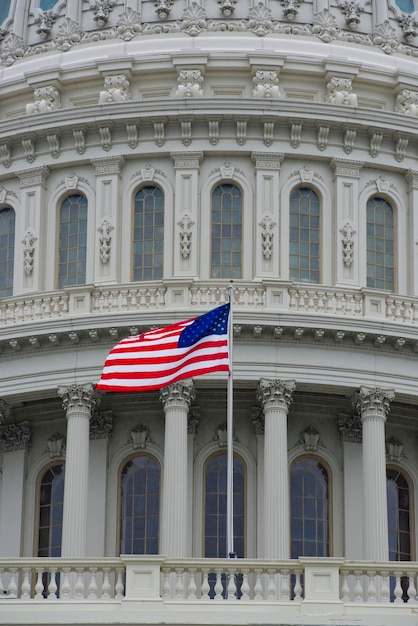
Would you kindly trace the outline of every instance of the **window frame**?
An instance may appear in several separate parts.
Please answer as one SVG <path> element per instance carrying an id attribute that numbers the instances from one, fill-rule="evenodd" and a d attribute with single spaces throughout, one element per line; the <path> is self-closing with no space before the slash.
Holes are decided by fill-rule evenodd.
<path id="1" fill-rule="evenodd" d="M 57 458 L 52 460 L 46 465 L 43 466 L 38 473 L 35 485 L 36 492 L 35 499 L 35 512 L 34 529 L 33 552 L 34 556 L 39 558 L 39 549 L 40 513 L 41 501 L 40 503 L 42 481 L 48 471 L 59 465 L 64 468 L 64 492 L 65 490 L 65 460 L 63 459 Z M 61 526 L 61 546 L 60 553 L 62 549 L 62 537 L 63 519 L 62 517 Z M 48 550 L 50 552 L 50 545 Z M 63 502 L 64 500 L 64 494 L 63 496 Z"/>
<path id="2" fill-rule="evenodd" d="M 289 247 L 288 254 L 288 266 L 289 280 L 293 282 L 305 285 L 319 285 L 323 284 L 323 256 L 324 252 L 323 239 L 323 199 L 317 188 L 310 184 L 301 183 L 295 186 L 289 191 L 288 206 L 288 217 L 289 221 L 288 234 Z M 314 270 L 309 263 L 308 268 L 309 273 L 318 272 L 318 281 L 304 280 L 300 278 L 301 267 L 300 266 L 300 251 L 297 256 L 299 260 L 298 270 L 299 276 L 297 279 L 291 277 L 292 270 L 290 261 L 291 255 L 291 243 L 290 235 L 292 227 L 291 223 L 292 219 L 292 197 L 298 190 L 307 190 L 315 195 L 317 199 L 319 208 L 318 227 L 316 230 L 318 231 L 318 270 Z M 310 235 L 307 243 L 310 246 L 316 242 L 311 242 Z M 298 226 L 299 233 L 302 227 Z M 310 252 L 308 259 L 312 258 Z M 311 232 L 310 225 L 307 229 Z M 310 212 L 307 217 L 311 218 Z M 299 235 L 299 245 L 301 240 Z M 298 215 L 301 215 L 300 210 Z"/>
<path id="3" fill-rule="evenodd" d="M 4 275 L 7 282 L 7 277 L 11 276 L 11 286 L 4 290 L 6 291 L 10 290 L 10 293 L 5 293 L 3 296 L 0 289 L 0 298 L 12 297 L 14 293 L 14 287 L 16 264 L 16 236 L 17 216 L 16 211 L 13 207 L 8 205 L 3 205 L 5 206 L 0 206 L 0 223 L 1 221 L 1 213 L 8 211 L 13 217 L 13 221 L 12 246 L 8 245 L 7 249 L 12 251 L 12 255 L 7 255 L 5 262 L 1 262 L 1 265 L 5 267 L 8 270 L 11 268 L 11 271 L 6 271 Z M 7 236 L 10 237 L 10 233 L 7 233 Z M 0 233 L 1 236 L 1 230 Z"/>
<path id="4" fill-rule="evenodd" d="M 235 181 L 225 180 L 217 181 L 211 188 L 209 206 L 210 204 L 209 219 L 210 236 L 209 249 L 209 276 L 211 280 L 239 280 L 243 278 L 244 272 L 244 228 L 245 224 L 244 215 L 244 192 L 242 186 Z M 213 202 L 214 194 L 217 189 L 228 186 L 232 187 L 240 191 L 241 209 L 240 207 L 241 220 L 240 255 L 239 276 L 221 276 L 217 277 L 213 276 L 213 271 L 214 267 L 219 267 L 220 273 L 223 266 L 220 260 L 219 266 L 215 266 L 213 262 L 213 245 L 214 241 L 213 232 L 213 212 L 214 214 Z M 232 241 L 239 238 L 229 237 L 219 237 L 220 242 L 220 247 L 219 254 L 222 255 L 222 241 L 227 240 Z M 231 262 L 229 266 L 230 271 L 236 266 Z M 230 248 L 227 252 L 232 255 L 235 252 Z M 223 213 L 223 207 L 219 210 Z M 225 225 L 221 221 L 220 226 Z"/>
<path id="5" fill-rule="evenodd" d="M 388 463 L 386 466 L 386 484 L 388 480 L 387 474 L 389 470 L 395 471 L 400 475 L 401 475 L 408 485 L 409 509 L 409 541 L 410 557 L 409 561 L 401 561 L 406 562 L 415 561 L 416 548 L 415 533 L 415 509 L 414 486 L 413 480 L 409 474 L 404 468 L 392 463 Z M 388 501 L 388 539 L 389 537 L 390 530 L 389 521 L 389 499 Z M 399 535 L 398 537 L 398 547 L 399 545 Z M 399 546 L 398 548 L 398 557 L 399 555 Z M 398 516 L 399 514 L 399 506 L 398 508 Z M 390 552 L 390 544 L 388 547 Z M 394 563 L 398 561 L 390 561 Z M 399 527 L 398 529 L 398 535 L 399 533 Z"/>
<path id="6" fill-rule="evenodd" d="M 137 282 L 160 281 L 165 278 L 166 236 L 166 231 L 167 227 L 166 220 L 166 192 L 162 186 L 152 181 L 146 181 L 134 190 L 132 197 L 131 232 L 130 282 Z M 155 267 L 154 263 L 155 249 L 155 241 L 161 241 L 154 238 L 152 240 L 152 249 L 153 265 L 151 266 L 153 278 L 135 278 L 135 273 L 136 269 L 134 260 L 135 258 L 135 228 L 136 200 L 137 196 L 144 188 L 152 188 L 162 193 L 162 216 L 163 220 L 162 227 L 163 233 L 162 240 L 162 262 L 158 267 L 161 271 L 161 277 L 155 277 Z M 143 264 L 142 268 L 137 269 L 143 272 L 147 268 Z M 154 204 L 154 209 L 153 213 L 155 216 L 155 204 L 157 199 L 155 197 Z M 149 240 L 143 239 L 142 244 Z M 153 232 L 155 225 L 153 224 Z"/>
<path id="7" fill-rule="evenodd" d="M 365 279 L 365 284 L 367 289 L 376 289 L 382 291 L 388 291 L 392 293 L 397 293 L 398 285 L 399 260 L 398 249 L 398 239 L 399 233 L 398 218 L 398 214 L 392 199 L 385 197 L 385 195 L 380 193 L 376 193 L 369 196 L 366 201 L 365 208 L 365 258 L 366 262 Z M 369 286 L 368 283 L 369 262 L 368 233 L 369 220 L 368 220 L 369 202 L 376 200 L 376 199 L 385 202 L 387 206 L 389 206 L 392 212 L 392 220 L 393 237 L 392 241 L 393 245 L 393 268 L 393 288 Z M 373 264 L 373 268 L 375 268 L 377 264 Z M 374 249 L 376 251 L 376 245 Z"/>
<path id="8" fill-rule="evenodd" d="M 89 199 L 86 193 L 80 190 L 72 190 L 60 198 L 57 208 L 56 243 L 57 248 L 56 257 L 56 272 L 55 281 L 56 289 L 62 289 L 82 287 L 88 283 L 88 274 L 89 252 L 90 239 L 89 234 Z M 60 262 L 61 244 L 60 246 L 61 212 L 65 201 L 74 196 L 79 196 L 84 198 L 86 203 L 86 229 L 85 233 L 86 241 L 85 247 L 84 274 L 84 281 L 69 285 L 68 284 L 60 286 Z M 77 255 L 77 264 L 79 261 Z M 69 265 L 68 259 L 66 265 Z"/>

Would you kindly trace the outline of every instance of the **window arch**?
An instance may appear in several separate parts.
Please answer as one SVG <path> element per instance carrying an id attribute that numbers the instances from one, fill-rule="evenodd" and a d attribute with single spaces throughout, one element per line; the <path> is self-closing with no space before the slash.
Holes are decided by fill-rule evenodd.
<path id="1" fill-rule="evenodd" d="M 4 208 L 0 210 L 0 297 L 6 297 L 13 294 L 14 262 L 15 228 L 15 211 L 11 208 Z"/>
<path id="2" fill-rule="evenodd" d="M 417 0 L 395 0 L 395 3 L 398 8 L 404 13 L 411 14 L 415 12 L 418 5 L 416 1 Z"/>
<path id="3" fill-rule="evenodd" d="M 38 496 L 39 500 L 38 513 L 38 525 L 36 545 L 36 555 L 39 557 L 61 557 L 62 526 L 63 514 L 64 482 L 65 468 L 64 462 L 58 462 L 46 469 L 40 478 Z"/>
<path id="4" fill-rule="evenodd" d="M 209 458 L 204 467 L 204 556 L 211 558 L 222 558 L 227 556 L 227 452 L 221 452 Z M 234 531 L 234 549 L 237 557 L 244 557 L 246 552 L 245 539 L 246 482 L 245 464 L 236 454 L 233 460 L 233 501 L 234 513 L 233 517 Z"/>
<path id="5" fill-rule="evenodd" d="M 395 286 L 395 245 L 394 222 L 394 212 L 392 206 L 384 199 L 380 197 L 373 197 L 368 200 L 366 209 L 367 213 L 367 286 L 372 288 L 385 289 L 393 291 Z"/>
<path id="6" fill-rule="evenodd" d="M 149 185 L 143 187 L 136 193 L 134 201 L 133 253 L 133 280 L 137 281 L 154 280 L 159 280 L 163 278 L 164 227 L 164 192 L 158 187 Z"/>
<path id="7" fill-rule="evenodd" d="M 58 287 L 63 288 L 69 286 L 84 284 L 86 283 L 87 228 L 87 219 L 88 207 L 87 198 L 81 194 L 75 193 L 65 198 L 61 204 L 59 214 L 59 250 L 58 273 Z"/>
<path id="8" fill-rule="evenodd" d="M 141 454 L 130 459 L 122 468 L 120 478 L 120 554 L 158 554 L 159 548 L 159 525 L 161 469 L 156 459 L 146 454 Z"/>
<path id="9" fill-rule="evenodd" d="M 300 187 L 293 190 L 290 196 L 290 229 L 289 238 L 290 254 L 289 259 L 290 279 L 299 282 L 306 282 L 319 283 L 320 279 L 320 203 L 318 195 L 311 189 L 306 187 Z"/>
<path id="10" fill-rule="evenodd" d="M 312 457 L 302 457 L 294 461 L 290 469 L 290 494 L 291 516 L 291 558 L 297 558 L 301 556 L 312 556 L 325 557 L 330 556 L 330 527 L 329 523 L 330 499 L 330 481 L 329 472 L 325 465 L 317 459 Z"/>
<path id="11" fill-rule="evenodd" d="M 221 278 L 238 279 L 242 277 L 242 250 L 243 216 L 242 192 L 236 185 L 224 183 L 215 187 L 211 196 L 211 278 Z"/>
<path id="12" fill-rule="evenodd" d="M 40 0 L 40 3 L 39 8 L 44 11 L 50 10 L 53 9 L 58 2 L 58 0 Z"/>
<path id="13" fill-rule="evenodd" d="M 397 468 L 392 467 L 388 467 L 386 471 L 387 483 L 388 528 L 389 538 L 389 560 L 394 561 L 408 561 L 412 560 L 412 541 L 411 532 L 412 494 L 407 477 Z"/>
<path id="14" fill-rule="evenodd" d="M 4 22 L 9 15 L 10 10 L 11 0 L 3 0 L 0 4 L 0 25 Z"/>

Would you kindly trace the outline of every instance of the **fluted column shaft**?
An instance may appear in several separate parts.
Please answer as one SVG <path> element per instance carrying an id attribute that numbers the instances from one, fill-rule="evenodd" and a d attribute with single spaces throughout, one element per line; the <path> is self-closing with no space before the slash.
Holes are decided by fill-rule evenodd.
<path id="1" fill-rule="evenodd" d="M 263 406 L 265 424 L 264 451 L 264 557 L 271 559 L 286 559 L 290 557 L 290 530 L 289 489 L 287 442 L 287 416 L 292 393 L 295 387 L 294 381 L 274 380 L 276 381 L 261 380 L 258 389 L 258 398 Z"/>
<path id="2" fill-rule="evenodd" d="M 162 390 L 160 398 L 164 408 L 165 414 L 164 478 L 163 483 L 161 533 L 161 553 L 171 557 L 179 558 L 188 556 L 187 553 L 189 526 L 188 521 L 188 473 L 187 469 L 188 414 L 191 402 L 194 397 L 193 385 L 191 381 L 184 381 L 174 384 Z"/>
<path id="3" fill-rule="evenodd" d="M 364 525 L 364 556 L 365 560 L 387 561 L 389 557 L 388 524 L 386 478 L 385 424 L 390 402 L 394 397 L 394 391 L 375 388 L 361 387 L 355 397 L 355 403 L 359 411 L 362 423 L 363 441 L 362 457 L 363 461 L 363 503 Z"/>
<path id="4" fill-rule="evenodd" d="M 88 487 L 89 465 L 89 424 L 92 412 L 97 402 L 96 394 L 91 384 L 82 386 L 74 384 L 66 388 L 59 388 L 58 393 L 62 399 L 67 418 L 67 434 L 63 515 L 63 522 L 62 545 L 61 553 L 63 557 L 86 557 Z"/>

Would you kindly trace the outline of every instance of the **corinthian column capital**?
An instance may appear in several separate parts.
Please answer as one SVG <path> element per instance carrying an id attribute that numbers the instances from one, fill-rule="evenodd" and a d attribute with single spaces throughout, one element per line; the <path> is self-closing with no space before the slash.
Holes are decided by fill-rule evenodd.
<path id="1" fill-rule="evenodd" d="M 377 387 L 369 387 L 363 386 L 354 394 L 353 403 L 359 414 L 362 421 L 372 417 L 379 417 L 385 420 L 390 409 L 390 404 L 395 396 L 394 390 L 390 389 L 385 389 Z"/>
<path id="2" fill-rule="evenodd" d="M 99 402 L 99 398 L 92 384 L 89 383 L 84 385 L 73 384 L 67 387 L 58 387 L 58 394 L 62 399 L 63 408 L 67 413 L 76 410 L 88 413 L 90 416 Z"/>
<path id="3" fill-rule="evenodd" d="M 261 379 L 257 391 L 257 398 L 262 405 L 264 411 L 271 409 L 279 409 L 287 411 L 292 400 L 292 395 L 296 385 L 294 380 L 273 380 Z"/>
<path id="4" fill-rule="evenodd" d="M 168 409 L 184 409 L 188 410 L 196 395 L 192 380 L 185 380 L 183 381 L 177 382 L 162 389 L 160 393 L 160 400 L 162 403 L 165 411 Z"/>

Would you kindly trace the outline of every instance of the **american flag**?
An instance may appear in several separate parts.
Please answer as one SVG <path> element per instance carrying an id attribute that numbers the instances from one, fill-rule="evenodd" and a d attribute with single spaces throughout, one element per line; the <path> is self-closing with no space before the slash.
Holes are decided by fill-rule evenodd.
<path id="1" fill-rule="evenodd" d="M 183 321 L 161 328 L 151 330 L 140 335 L 127 337 L 119 342 L 111 351 L 106 359 L 101 377 L 96 389 L 105 391 L 128 392 L 148 391 L 160 389 L 180 380 L 214 372 L 230 370 L 228 343 L 228 328 L 230 305 L 225 304 L 210 311 L 202 316 Z"/>

